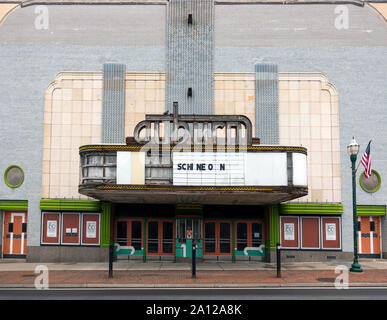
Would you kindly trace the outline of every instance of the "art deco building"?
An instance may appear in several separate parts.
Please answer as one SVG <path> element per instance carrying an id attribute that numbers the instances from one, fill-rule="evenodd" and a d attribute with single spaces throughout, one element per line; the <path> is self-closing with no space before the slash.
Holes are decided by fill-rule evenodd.
<path id="1" fill-rule="evenodd" d="M 180 261 L 191 257 L 192 244 L 197 244 L 199 259 L 272 261 L 277 243 L 284 249 L 283 259 L 289 261 L 318 261 L 349 259 L 353 256 L 353 235 L 351 165 L 346 148 L 353 135 L 360 144 L 358 162 L 371 138 L 372 176 L 365 180 L 362 165 L 357 170 L 358 249 L 362 257 L 383 257 L 385 249 L 387 189 L 383 181 L 387 176 L 385 119 L 386 112 L 387 48 L 385 3 L 348 2 L 273 4 L 256 1 L 235 2 L 206 0 L 122 1 L 115 3 L 53 5 L 31 0 L 18 3 L 0 3 L 0 172 L 4 177 L 0 187 L 1 254 L 3 258 L 25 258 L 29 261 L 107 261 L 109 243 L 114 243 L 117 259 L 167 259 Z"/>

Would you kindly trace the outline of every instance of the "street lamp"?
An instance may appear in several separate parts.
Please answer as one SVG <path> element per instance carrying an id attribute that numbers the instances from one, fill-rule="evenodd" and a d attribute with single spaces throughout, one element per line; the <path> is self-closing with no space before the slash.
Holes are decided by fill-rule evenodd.
<path id="1" fill-rule="evenodd" d="M 352 165 L 352 184 L 353 206 L 353 220 L 354 242 L 354 260 L 352 265 L 350 271 L 359 273 L 363 271 L 358 261 L 357 238 L 357 226 L 356 193 L 356 174 L 355 165 L 358 153 L 359 153 L 360 146 L 353 137 L 350 143 L 347 147 L 347 151 L 350 156 L 350 158 Z"/>

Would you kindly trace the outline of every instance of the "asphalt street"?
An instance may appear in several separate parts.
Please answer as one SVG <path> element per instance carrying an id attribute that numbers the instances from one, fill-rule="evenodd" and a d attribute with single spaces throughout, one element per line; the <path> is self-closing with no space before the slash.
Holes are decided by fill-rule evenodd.
<path id="1" fill-rule="evenodd" d="M 387 288 L 356 288 L 340 289 L 321 287 L 313 288 L 245 288 L 241 289 L 227 288 L 212 288 L 208 289 L 200 288 L 154 288 L 146 289 L 142 288 L 136 289 L 119 288 L 115 289 L 50 289 L 46 290 L 26 289 L 0 289 L 0 300 L 166 300 L 170 301 L 179 300 L 387 300 Z"/>

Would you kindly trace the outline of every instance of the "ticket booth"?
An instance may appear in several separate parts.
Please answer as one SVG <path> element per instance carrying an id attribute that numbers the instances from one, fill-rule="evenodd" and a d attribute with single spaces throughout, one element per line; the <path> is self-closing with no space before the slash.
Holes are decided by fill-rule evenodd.
<path id="1" fill-rule="evenodd" d="M 176 217 L 176 257 L 183 258 L 192 258 L 192 246 L 195 245 L 197 246 L 196 257 L 201 258 L 203 257 L 203 239 L 202 235 L 203 221 L 201 217 Z"/>

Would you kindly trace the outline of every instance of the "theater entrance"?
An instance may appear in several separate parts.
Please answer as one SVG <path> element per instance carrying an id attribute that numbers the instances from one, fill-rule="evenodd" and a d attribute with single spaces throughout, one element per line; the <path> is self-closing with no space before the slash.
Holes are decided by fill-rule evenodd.
<path id="1" fill-rule="evenodd" d="M 175 246 L 174 243 L 174 220 L 155 219 L 151 219 L 147 221 L 147 255 L 174 255 Z"/>
<path id="2" fill-rule="evenodd" d="M 231 255 L 232 253 L 231 239 L 232 229 L 232 221 L 204 221 L 204 255 Z"/>

